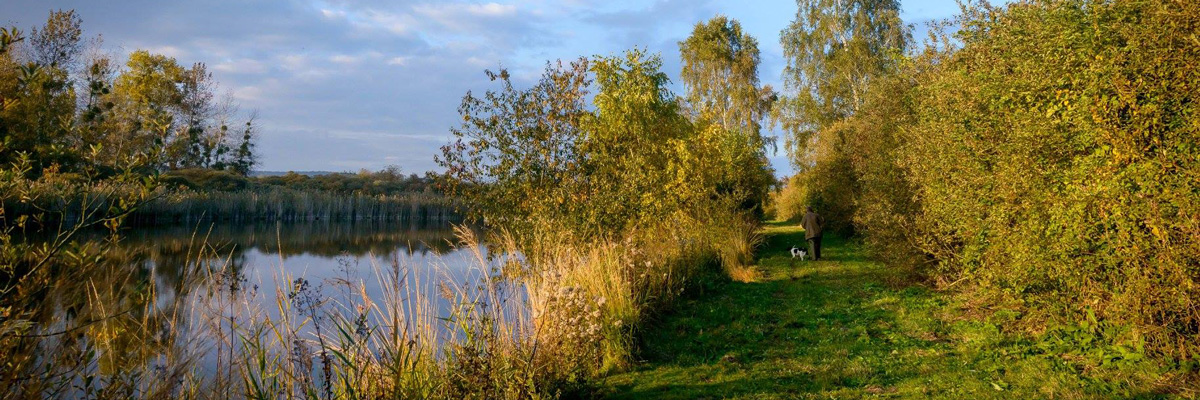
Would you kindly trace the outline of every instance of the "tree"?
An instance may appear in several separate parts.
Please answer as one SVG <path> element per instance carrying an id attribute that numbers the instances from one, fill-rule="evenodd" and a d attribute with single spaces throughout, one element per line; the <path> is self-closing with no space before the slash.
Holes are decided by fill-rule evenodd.
<path id="1" fill-rule="evenodd" d="M 464 199 L 477 215 L 493 223 L 520 224 L 531 216 L 559 216 L 569 214 L 564 208 L 572 201 L 566 186 L 576 176 L 580 163 L 575 147 L 580 135 L 580 118 L 586 114 L 587 78 L 588 61 L 582 58 L 568 64 L 547 65 L 541 79 L 532 87 L 523 91 L 514 87 L 506 70 L 485 73 L 493 82 L 499 81 L 503 87 L 497 91 L 488 90 L 481 98 L 468 91 L 458 109 L 464 123 L 451 131 L 455 141 L 442 147 L 436 162 L 446 170 L 442 184 L 448 193 Z"/>
<path id="2" fill-rule="evenodd" d="M 222 145 L 223 135 L 209 135 L 207 124 L 215 112 L 212 102 L 214 98 L 214 82 L 204 63 L 195 63 L 192 68 L 183 70 L 180 77 L 180 101 L 178 105 L 178 112 L 183 125 L 176 128 L 177 136 L 168 150 L 171 167 L 188 168 L 206 167 L 213 162 L 214 151 Z"/>
<path id="3" fill-rule="evenodd" d="M 60 68 L 69 72 L 73 72 L 83 49 L 82 21 L 74 10 L 62 11 L 62 10 L 51 11 L 46 23 L 40 30 L 36 28 L 32 29 L 29 39 L 32 50 L 32 61 L 43 66 Z"/>
<path id="4" fill-rule="evenodd" d="M 797 0 L 798 8 L 795 20 L 780 34 L 787 65 L 784 72 L 785 85 L 793 94 L 780 103 L 777 117 L 791 134 L 787 145 L 796 163 L 802 163 L 798 157 L 816 132 L 851 115 L 863 105 L 867 87 L 874 78 L 894 67 L 896 56 L 902 54 L 909 39 L 909 33 L 899 17 L 900 5 L 898 0 Z"/>
<path id="5" fill-rule="evenodd" d="M 608 230 L 618 230 L 663 217 L 711 192 L 702 175 L 693 174 L 696 161 L 708 158 L 700 155 L 712 146 L 695 142 L 694 129 L 682 112 L 678 98 L 666 88 L 670 80 L 661 70 L 661 58 L 636 49 L 622 55 L 596 58 L 591 70 L 595 74 L 598 91 L 594 98 L 595 112 L 585 116 L 580 151 L 586 167 L 586 183 L 583 187 L 588 206 L 582 209 L 587 226 Z"/>
<path id="6" fill-rule="evenodd" d="M 118 76 L 113 89 L 113 98 L 117 106 L 116 125 L 110 134 L 108 144 L 114 155 L 125 157 L 142 154 L 158 164 L 164 161 L 167 141 L 175 123 L 174 111 L 180 104 L 183 97 L 178 84 L 183 80 L 184 70 L 173 58 L 140 50 L 130 54 L 127 64 L 127 69 Z"/>
<path id="7" fill-rule="evenodd" d="M 695 111 L 704 118 L 716 121 L 726 130 L 758 135 L 761 128 L 761 123 L 769 110 L 775 95 L 771 87 L 759 87 L 758 69 L 760 61 L 757 40 L 743 32 L 739 22 L 723 16 L 717 16 L 705 23 L 697 23 L 691 35 L 679 44 L 683 65 L 681 76 L 686 91 L 685 96 Z"/>
<path id="8" fill-rule="evenodd" d="M 521 230 L 545 222 L 584 234 L 613 234 L 693 207 L 713 192 L 712 182 L 692 169 L 701 160 L 712 159 L 714 145 L 698 138 L 677 97 L 666 88 L 670 81 L 661 70 L 661 58 L 635 49 L 620 55 L 578 61 L 568 65 L 548 66 L 540 82 L 526 90 L 515 89 L 505 71 L 488 75 L 504 84 L 502 91 L 489 91 L 481 98 L 468 93 L 459 109 L 465 123 L 452 131 L 456 141 L 443 147 L 441 156 L 435 160 L 447 170 L 442 184 L 448 193 L 470 204 L 475 215 L 491 223 Z M 586 105 L 589 76 L 594 76 L 598 91 L 592 98 L 592 112 Z"/>
<path id="9" fill-rule="evenodd" d="M 859 112 L 866 99 L 871 84 L 877 79 L 894 71 L 909 39 L 909 32 L 899 18 L 899 2 L 895 0 L 798 0 L 797 18 L 780 34 L 787 64 L 784 75 L 786 87 L 792 92 L 773 109 L 774 117 L 789 134 L 785 145 L 802 181 L 799 186 L 807 191 L 802 197 L 807 204 L 823 209 L 835 231 L 849 232 L 858 198 L 859 174 L 853 170 L 851 141 L 847 139 L 858 126 L 847 121 Z"/>
<path id="10" fill-rule="evenodd" d="M 742 31 L 740 23 L 723 16 L 717 16 L 705 23 L 697 23 L 691 35 L 679 44 L 683 66 L 681 74 L 688 100 L 699 126 L 715 123 L 714 129 L 700 129 L 716 136 L 715 140 L 720 146 L 720 158 L 716 164 L 720 190 L 736 197 L 744 208 L 761 210 L 773 178 L 765 150 L 767 142 L 761 135 L 761 124 L 776 97 L 771 87 L 759 87 L 758 69 L 760 58 L 756 40 Z"/>
<path id="11" fill-rule="evenodd" d="M 254 152 L 255 143 L 254 142 L 254 122 L 255 116 L 253 114 L 245 123 L 240 141 L 230 160 L 229 169 L 243 176 L 247 176 L 258 161 L 257 155 Z"/>

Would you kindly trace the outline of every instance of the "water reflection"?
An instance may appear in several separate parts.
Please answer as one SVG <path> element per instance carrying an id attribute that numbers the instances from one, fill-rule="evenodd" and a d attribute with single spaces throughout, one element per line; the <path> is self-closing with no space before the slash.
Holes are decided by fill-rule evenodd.
<path id="1" fill-rule="evenodd" d="M 343 223 L 323 222 L 155 227 L 123 231 L 117 245 L 94 255 L 94 262 L 79 262 L 86 269 L 63 266 L 51 283 L 23 295 L 33 314 L 34 335 L 6 338 L 5 348 L 13 354 L 15 368 L 6 372 L 5 381 L 32 385 L 26 390 L 37 390 L 33 377 L 58 376 L 73 377 L 71 382 L 59 382 L 69 387 L 90 384 L 77 377 L 95 375 L 114 380 L 102 385 L 120 390 L 120 380 L 145 381 L 122 375 L 152 373 L 167 381 L 198 373 L 215 380 L 241 378 L 220 372 L 229 366 L 230 359 L 211 350 L 228 348 L 239 339 L 223 335 L 252 320 L 287 318 L 281 305 L 301 295 L 312 297 L 319 307 L 339 307 L 339 299 L 354 298 L 377 302 L 386 301 L 379 273 L 395 273 L 392 266 L 403 265 L 407 274 L 424 275 L 404 277 L 412 292 L 430 300 L 433 311 L 450 309 L 449 299 L 437 295 L 439 284 L 475 282 L 489 272 L 470 267 L 475 257 L 486 256 L 486 249 L 457 248 L 452 225 L 369 221 Z M 82 235 L 72 251 L 91 255 L 86 249 L 99 249 L 104 233 Z"/>

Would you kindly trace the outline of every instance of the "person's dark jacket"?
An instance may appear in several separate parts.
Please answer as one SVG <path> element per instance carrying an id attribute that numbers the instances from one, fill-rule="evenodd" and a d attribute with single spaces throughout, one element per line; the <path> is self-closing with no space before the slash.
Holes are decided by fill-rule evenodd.
<path id="1" fill-rule="evenodd" d="M 822 232 L 825 224 L 825 219 L 814 212 L 809 211 L 802 218 L 801 224 L 805 231 L 806 240 L 822 236 Z"/>

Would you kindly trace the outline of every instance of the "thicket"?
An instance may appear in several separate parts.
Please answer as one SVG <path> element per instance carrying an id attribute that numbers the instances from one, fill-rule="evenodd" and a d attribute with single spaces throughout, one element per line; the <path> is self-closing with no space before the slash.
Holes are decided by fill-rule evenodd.
<path id="1" fill-rule="evenodd" d="M 591 360 L 584 363 L 554 362 L 537 374 L 549 388 L 583 386 L 604 372 L 626 367 L 636 351 L 635 340 L 647 319 L 670 305 L 685 289 L 714 278 L 721 268 L 733 279 L 754 280 L 753 251 L 760 240 L 756 232 L 762 203 L 771 181 L 759 126 L 772 98 L 770 89 L 757 86 L 757 47 L 735 22 L 722 17 L 697 25 L 690 39 L 681 43 L 689 95 L 686 101 L 669 92 L 659 57 L 639 50 L 548 66 L 541 80 L 529 89 L 515 89 L 506 71 L 488 74 L 503 87 L 480 96 L 468 93 L 459 109 L 465 123 L 453 131 L 456 140 L 443 148 L 438 162 L 445 167 L 447 192 L 473 206 L 469 215 L 498 228 L 524 257 L 515 274 L 528 287 L 535 323 L 546 324 L 550 337 L 571 338 L 575 345 L 545 347 L 547 360 Z M 571 313 L 542 312 L 544 304 L 572 304 Z M 590 316 L 581 321 L 559 319 L 572 315 Z"/>
<path id="2" fill-rule="evenodd" d="M 872 77 L 861 108 L 820 128 L 824 141 L 843 150 L 844 162 L 817 161 L 800 173 L 811 182 L 820 179 L 851 189 L 832 198 L 850 210 L 849 219 L 881 258 L 896 264 L 914 266 L 944 285 L 962 290 L 989 308 L 1014 308 L 1032 333 L 1092 319 L 1111 327 L 1106 342 L 1182 359 L 1200 357 L 1200 172 L 1199 59 L 1200 3 L 1185 1 L 1030 0 L 995 8 L 976 4 L 965 6 L 963 15 L 934 32 L 923 51 L 901 58 Z"/>

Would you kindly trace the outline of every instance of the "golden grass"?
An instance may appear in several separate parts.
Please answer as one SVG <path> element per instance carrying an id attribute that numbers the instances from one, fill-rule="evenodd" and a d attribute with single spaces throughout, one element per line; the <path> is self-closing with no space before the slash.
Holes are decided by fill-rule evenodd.
<path id="1" fill-rule="evenodd" d="M 129 298 L 139 298 L 134 315 L 107 319 L 88 329 L 89 338 L 69 346 L 55 344 L 63 338 L 50 336 L 33 347 L 5 344 L 6 351 L 40 351 L 27 357 L 23 381 L 7 380 L 0 393 L 45 397 L 112 396 L 191 398 L 540 398 L 587 396 L 598 376 L 630 366 L 636 334 L 648 317 L 670 306 L 679 295 L 719 264 L 733 280 L 754 280 L 758 276 L 753 267 L 753 249 L 762 242 L 752 223 L 739 219 L 679 219 L 638 230 L 621 237 L 582 240 L 547 229 L 533 241 L 539 245 L 521 247 L 514 236 L 498 230 L 487 244 L 470 229 L 456 229 L 461 248 L 468 250 L 474 280 L 452 280 L 445 265 L 433 269 L 419 268 L 394 259 L 389 265 L 371 265 L 371 276 L 382 289 L 382 296 L 368 296 L 365 281 L 340 280 L 316 290 L 317 283 L 287 273 L 280 258 L 274 285 L 258 284 L 232 267 L 236 264 L 201 237 L 194 240 L 184 281 L 201 281 L 196 290 L 158 299 L 158 293 L 120 293 L 135 284 L 89 283 L 88 313 L 109 317 L 130 306 Z M 80 367 L 62 363 L 69 358 L 84 360 Z M 71 386 L 69 382 L 95 382 L 87 387 Z M 157 335 L 151 346 L 136 343 Z M 140 349 L 137 357 L 124 356 L 132 349 Z"/>

